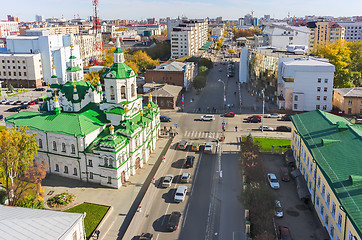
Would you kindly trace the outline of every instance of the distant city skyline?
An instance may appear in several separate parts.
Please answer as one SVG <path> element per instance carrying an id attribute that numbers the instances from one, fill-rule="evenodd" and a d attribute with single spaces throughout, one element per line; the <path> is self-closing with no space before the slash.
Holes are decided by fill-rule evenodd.
<path id="1" fill-rule="evenodd" d="M 244 0 L 226 0 L 222 1 L 210 0 L 137 0 L 128 1 L 106 0 L 99 0 L 99 14 L 102 19 L 124 19 L 143 20 L 154 17 L 157 19 L 162 18 L 169 17 L 173 18 L 185 16 L 189 18 L 215 18 L 220 16 L 224 19 L 235 20 L 253 11 L 255 16 L 259 18 L 265 15 L 269 15 L 274 18 L 282 19 L 289 16 L 303 17 L 307 15 L 345 17 L 362 15 L 362 1 L 356 0 L 344 1 L 330 0 L 318 0 L 320 1 L 310 0 L 260 0 L 256 1 Z M 79 0 L 75 1 L 67 0 L 38 0 L 34 1 L 22 0 L 16 0 L 12 1 L 6 0 L 2 4 L 0 20 L 7 19 L 7 15 L 10 14 L 19 17 L 21 21 L 35 21 L 35 15 L 41 15 L 48 19 L 52 17 L 59 18 L 63 16 L 67 19 L 71 19 L 75 17 L 87 18 L 93 14 L 92 0 Z"/>

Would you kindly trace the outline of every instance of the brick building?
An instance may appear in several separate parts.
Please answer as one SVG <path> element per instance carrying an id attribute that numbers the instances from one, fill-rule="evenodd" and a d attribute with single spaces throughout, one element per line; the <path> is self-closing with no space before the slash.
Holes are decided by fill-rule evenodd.
<path id="1" fill-rule="evenodd" d="M 162 109 L 175 109 L 176 107 L 177 102 L 180 100 L 182 87 L 166 84 L 161 85 L 159 84 L 147 83 L 144 85 L 144 89 L 149 89 L 149 91 L 143 95 L 143 103 L 147 105 L 149 97 L 148 99 L 149 94 L 151 94 L 153 98 L 153 101 Z"/>

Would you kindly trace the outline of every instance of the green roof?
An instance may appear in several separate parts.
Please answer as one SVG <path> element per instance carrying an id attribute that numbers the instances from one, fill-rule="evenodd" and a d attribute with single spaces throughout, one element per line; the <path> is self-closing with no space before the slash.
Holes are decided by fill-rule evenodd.
<path id="1" fill-rule="evenodd" d="M 354 125 L 344 118 L 318 110 L 292 116 L 292 122 L 317 163 L 326 179 L 348 215 L 351 221 L 360 235 L 362 231 L 362 184 L 360 180 L 362 176 L 362 130 L 360 126 Z"/>
<path id="2" fill-rule="evenodd" d="M 57 114 L 53 112 L 38 113 L 34 112 L 28 112 L 26 111 L 17 113 L 6 118 L 6 122 L 12 123 L 17 126 L 26 126 L 31 129 L 55 133 L 70 135 L 78 137 L 79 136 L 84 136 L 98 129 L 107 123 L 108 123 L 103 112 L 96 107 L 80 113 L 66 113 L 62 112 Z"/>
<path id="3" fill-rule="evenodd" d="M 69 60 L 70 59 L 76 59 L 76 57 L 74 56 L 70 56 Z"/>
<path id="4" fill-rule="evenodd" d="M 76 67 L 68 67 L 66 70 L 66 71 L 71 72 L 83 71 L 82 70 L 79 66 L 74 66 Z"/>
<path id="5" fill-rule="evenodd" d="M 111 78 L 122 79 L 124 79 L 136 76 L 135 72 L 126 64 L 124 63 L 113 63 L 113 64 L 110 68 L 106 69 L 105 73 L 103 75 L 104 78 L 108 78 L 107 75 L 107 74 L 111 73 L 115 76 Z"/>
<path id="6" fill-rule="evenodd" d="M 117 49 L 113 52 L 116 53 L 124 53 L 124 51 L 120 48 L 115 48 Z"/>
<path id="7" fill-rule="evenodd" d="M 120 108 L 114 108 L 108 111 L 106 111 L 107 114 L 111 114 L 122 115 L 125 113 L 124 109 Z"/>
<path id="8" fill-rule="evenodd" d="M 212 44 L 212 42 L 207 42 L 200 48 L 198 49 L 200 50 L 207 50 Z"/>
<path id="9" fill-rule="evenodd" d="M 60 92 L 63 93 L 68 101 L 71 102 L 75 103 L 80 102 L 84 99 L 86 94 L 90 88 L 94 89 L 94 87 L 88 82 L 83 81 L 81 80 L 82 81 L 72 82 L 68 82 L 62 85 L 60 84 L 53 84 L 49 87 L 54 88 L 56 88 L 60 89 Z M 74 85 L 76 85 L 77 93 L 79 97 L 79 99 L 77 100 L 73 100 L 74 89 Z"/>

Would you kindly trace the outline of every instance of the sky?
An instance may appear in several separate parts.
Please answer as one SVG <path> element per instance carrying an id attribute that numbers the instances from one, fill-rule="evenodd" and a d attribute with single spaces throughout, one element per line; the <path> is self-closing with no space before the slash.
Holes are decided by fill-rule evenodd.
<path id="1" fill-rule="evenodd" d="M 254 10 L 254 16 L 261 17 L 266 13 L 272 17 L 282 19 L 290 14 L 290 16 L 303 17 L 306 15 L 329 16 L 339 17 L 342 16 L 355 16 L 362 15 L 362 0 L 257 0 L 154 0 L 99 0 L 99 14 L 102 19 L 129 19 L 140 20 L 154 17 L 157 19 L 167 17 L 172 17 L 185 16 L 189 18 L 215 18 L 220 16 L 224 19 L 235 20 Z M 1 0 L 0 19 L 6 21 L 8 13 L 19 17 L 23 21 L 34 21 L 36 14 L 44 16 L 46 18 L 63 16 L 68 19 L 76 17 L 85 18 L 93 14 L 92 0 Z"/>

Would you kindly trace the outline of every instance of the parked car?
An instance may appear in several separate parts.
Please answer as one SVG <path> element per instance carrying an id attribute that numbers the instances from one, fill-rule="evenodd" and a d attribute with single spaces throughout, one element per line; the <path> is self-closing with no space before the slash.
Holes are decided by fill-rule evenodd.
<path id="1" fill-rule="evenodd" d="M 281 204 L 282 203 L 278 200 L 276 200 L 275 203 L 275 216 L 279 218 L 282 218 L 283 216 L 283 210 Z"/>
<path id="2" fill-rule="evenodd" d="M 180 141 L 180 143 L 178 145 L 178 149 L 183 150 L 185 150 L 187 147 L 187 141 L 185 140 L 184 140 Z"/>
<path id="3" fill-rule="evenodd" d="M 260 123 L 261 121 L 261 119 L 257 117 L 251 117 L 253 118 L 248 118 L 247 117 L 246 122 L 251 123 Z"/>
<path id="4" fill-rule="evenodd" d="M 173 178 L 174 178 L 174 176 L 170 174 L 169 174 L 165 176 L 162 182 L 161 186 L 166 188 L 171 186 Z"/>
<path id="5" fill-rule="evenodd" d="M 17 101 L 13 104 L 19 105 L 23 102 L 20 100 Z"/>
<path id="6" fill-rule="evenodd" d="M 198 143 L 193 143 L 191 149 L 193 151 L 199 151 L 200 147 L 200 144 Z"/>
<path id="7" fill-rule="evenodd" d="M 13 107 L 6 110 L 9 112 L 18 112 L 22 109 L 21 108 L 17 106 L 18 107 Z"/>
<path id="8" fill-rule="evenodd" d="M 188 168 L 193 167 L 195 157 L 193 156 L 187 156 L 184 166 Z"/>
<path id="9" fill-rule="evenodd" d="M 291 128 L 287 126 L 278 126 L 276 129 L 276 131 L 283 132 L 291 132 Z"/>
<path id="10" fill-rule="evenodd" d="M 188 183 L 190 181 L 191 175 L 191 174 L 186 172 L 182 174 L 181 179 L 181 183 Z"/>
<path id="11" fill-rule="evenodd" d="M 31 107 L 28 105 L 21 105 L 20 108 L 23 109 L 29 109 Z"/>
<path id="12" fill-rule="evenodd" d="M 0 120 L 3 120 L 4 116 L 2 115 L 0 115 Z"/>
<path id="13" fill-rule="evenodd" d="M 153 238 L 153 234 L 149 233 L 143 233 L 139 236 L 138 240 L 152 240 Z"/>
<path id="14" fill-rule="evenodd" d="M 31 101 L 30 100 L 29 105 L 35 105 L 35 101 Z"/>
<path id="15" fill-rule="evenodd" d="M 291 115 L 287 114 L 281 117 L 281 121 L 291 121 Z"/>
<path id="16" fill-rule="evenodd" d="M 270 113 L 272 114 L 268 114 L 264 117 L 269 118 L 279 118 L 281 115 L 277 113 Z"/>
<path id="17" fill-rule="evenodd" d="M 290 181 L 290 177 L 288 168 L 284 167 L 282 167 L 280 168 L 281 180 L 284 181 L 288 181 L 286 182 Z"/>
<path id="18" fill-rule="evenodd" d="M 163 122 L 171 122 L 172 120 L 172 119 L 166 116 L 160 116 L 160 121 Z"/>
<path id="19" fill-rule="evenodd" d="M 168 229 L 166 230 L 173 231 L 177 230 L 180 220 L 181 216 L 181 213 L 176 211 L 175 211 L 171 213 L 168 219 L 166 227 Z"/>
<path id="20" fill-rule="evenodd" d="M 251 115 L 253 116 L 249 116 L 248 119 L 257 118 L 259 118 L 261 121 L 262 117 L 259 115 Z"/>
<path id="21" fill-rule="evenodd" d="M 43 88 L 37 88 L 33 90 L 37 91 L 45 91 L 47 89 Z"/>
<path id="22" fill-rule="evenodd" d="M 23 100 L 22 105 L 28 105 L 29 103 L 29 101 L 24 101 Z"/>
<path id="23" fill-rule="evenodd" d="M 261 126 L 260 125 L 259 130 L 268 131 L 272 131 L 275 130 L 271 127 L 267 126 Z"/>
<path id="24" fill-rule="evenodd" d="M 14 101 L 10 100 L 12 101 L 8 101 L 7 100 L 6 105 L 14 105 Z"/>
<path id="25" fill-rule="evenodd" d="M 0 104 L 4 104 L 4 105 L 8 102 L 6 100 L 2 100 L 0 103 Z"/>
<path id="26" fill-rule="evenodd" d="M 180 186 L 179 185 L 175 193 L 174 200 L 176 202 L 182 202 L 184 201 L 186 196 L 187 190 L 188 189 L 187 186 L 183 185 Z"/>
<path id="27" fill-rule="evenodd" d="M 225 112 L 224 117 L 235 117 L 236 114 L 233 112 L 227 112 L 229 113 L 226 113 Z"/>
<path id="28" fill-rule="evenodd" d="M 288 227 L 282 226 L 278 226 L 278 239 L 281 240 L 292 240 L 291 234 Z"/>
<path id="29" fill-rule="evenodd" d="M 211 142 L 207 142 L 206 144 L 205 142 L 204 152 L 207 153 L 212 153 L 213 151 L 212 147 L 213 149 L 213 144 Z"/>
<path id="30" fill-rule="evenodd" d="M 276 176 L 276 175 L 272 173 L 268 173 L 267 176 L 268 181 L 271 187 L 271 188 L 275 189 L 279 189 L 280 185 L 279 186 L 279 181 Z"/>
<path id="31" fill-rule="evenodd" d="M 215 120 L 215 116 L 213 115 L 204 115 L 200 117 L 200 120 L 203 121 L 211 121 Z"/>

